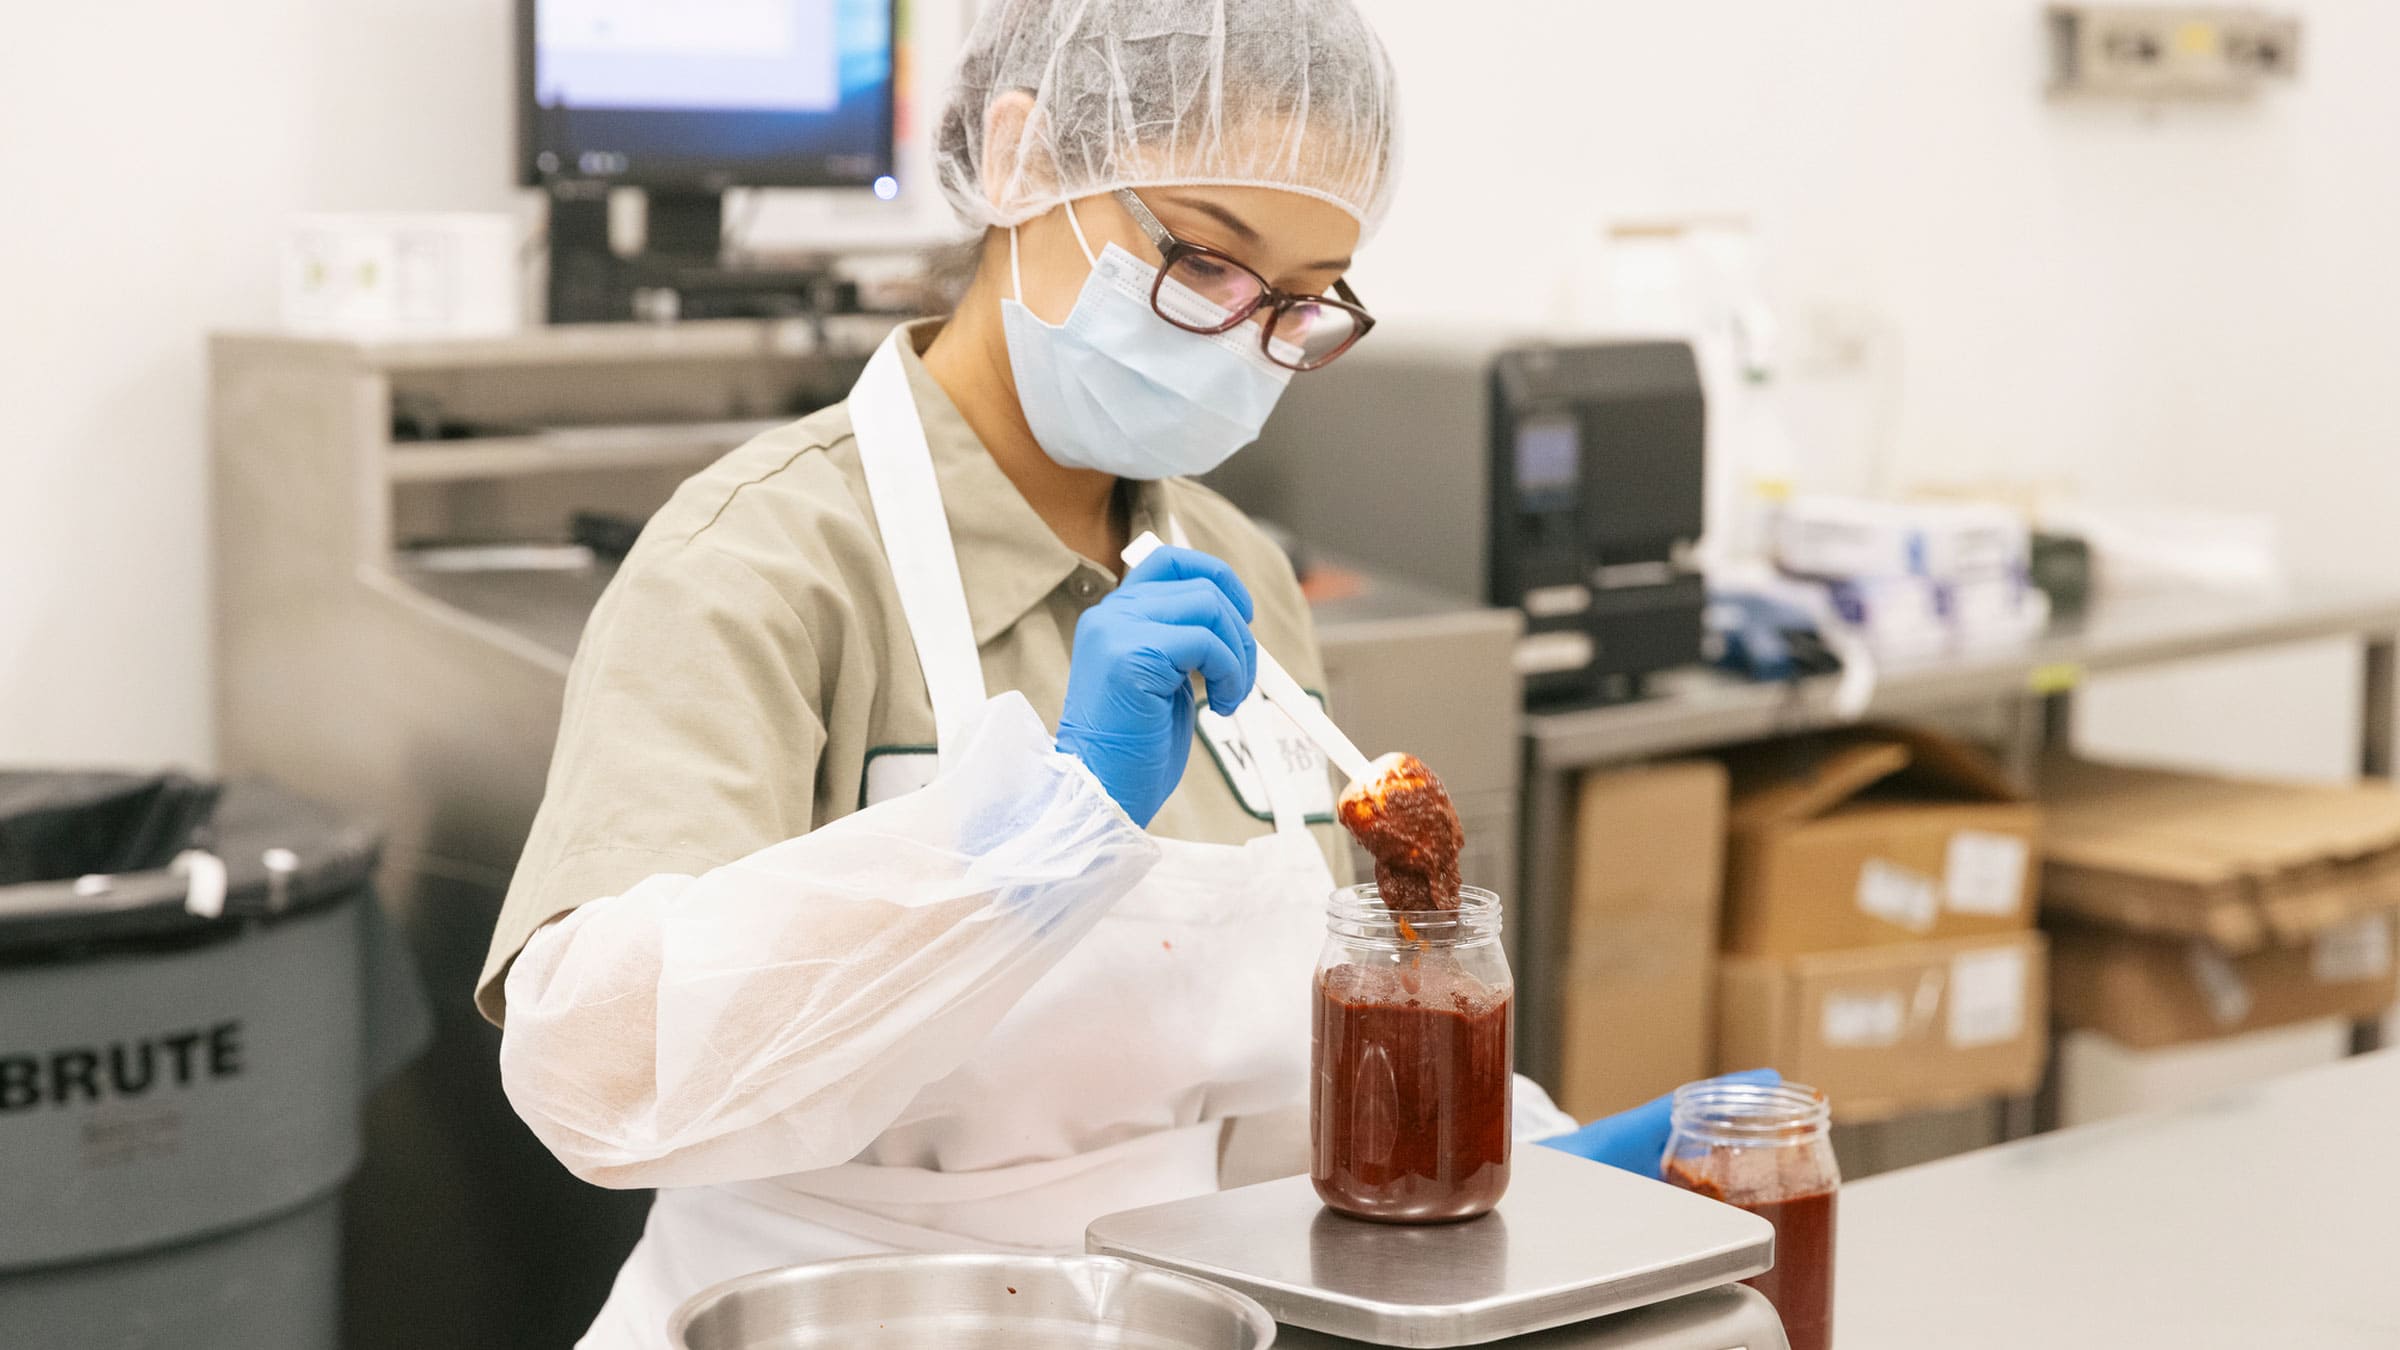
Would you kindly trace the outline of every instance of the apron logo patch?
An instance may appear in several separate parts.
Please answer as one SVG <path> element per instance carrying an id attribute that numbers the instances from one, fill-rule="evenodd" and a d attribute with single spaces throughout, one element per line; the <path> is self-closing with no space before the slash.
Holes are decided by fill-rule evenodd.
<path id="1" fill-rule="evenodd" d="M 1246 812 L 1262 821 L 1274 818 L 1267 786 L 1267 772 L 1292 776 L 1301 786 L 1303 806 L 1310 824 L 1332 823 L 1335 803 L 1328 762 L 1320 749 L 1279 713 L 1270 719 L 1279 731 L 1265 747 L 1251 745 L 1234 719 L 1203 708 L 1197 719 L 1198 735 Z"/>
<path id="2" fill-rule="evenodd" d="M 863 764 L 859 805 L 861 809 L 920 789 L 932 783 L 938 768 L 938 754 L 935 747 L 927 745 L 878 746 L 868 751 Z"/>

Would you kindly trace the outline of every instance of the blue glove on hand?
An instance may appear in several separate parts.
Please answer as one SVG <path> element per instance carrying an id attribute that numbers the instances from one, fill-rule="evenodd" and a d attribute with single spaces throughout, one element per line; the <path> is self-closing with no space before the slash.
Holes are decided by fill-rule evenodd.
<path id="1" fill-rule="evenodd" d="M 1197 715 L 1189 677 L 1201 675 L 1212 710 L 1229 715 L 1250 692 L 1256 670 L 1256 646 L 1248 625 L 1254 614 L 1252 598 L 1228 565 L 1208 554 L 1164 546 L 1128 572 L 1118 588 L 1082 616 L 1077 627 L 1057 741 L 1058 750 L 1079 758 L 1134 821 L 1146 827 L 1182 778 Z"/>
<path id="2" fill-rule="evenodd" d="M 1671 1092 L 1636 1108 L 1596 1120 L 1571 1133 L 1544 1140 L 1540 1144 L 1654 1179 L 1660 1178 L 1662 1158 L 1671 1132 Z M 1771 1068 L 1731 1073 L 1709 1081 L 1761 1084 L 1781 1083 L 1780 1074 Z"/>

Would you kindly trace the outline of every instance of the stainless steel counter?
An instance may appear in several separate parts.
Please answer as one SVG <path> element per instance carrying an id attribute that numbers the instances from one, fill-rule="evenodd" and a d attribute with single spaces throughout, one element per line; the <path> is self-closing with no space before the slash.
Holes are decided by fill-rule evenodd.
<path id="1" fill-rule="evenodd" d="M 596 564 L 585 568 L 431 571 L 410 569 L 403 573 L 407 583 L 436 601 L 523 637 L 564 662 L 572 659 L 586 623 L 616 568 Z"/>
<path id="2" fill-rule="evenodd" d="M 1836 1323 L 1841 1350 L 2085 1350 L 2172 1346 L 2182 1350 L 2367 1350 L 2400 1344 L 2400 1054 L 2388 1050 L 2284 1078 L 2184 1110 L 2069 1130 L 1867 1180 L 1844 1190 L 1839 1218 Z"/>
<path id="3" fill-rule="evenodd" d="M 2098 600 L 2086 615 L 2058 621 L 2034 643 L 1887 666 L 1881 671 L 1869 717 L 1908 716 L 2009 699 L 2069 692 L 2087 676 L 2318 638 L 2357 636 L 2386 641 L 2400 631 L 2400 588 L 2387 583 L 2305 584 L 2282 596 L 2166 592 Z M 1795 686 L 1750 682 L 1698 668 L 1662 677 L 1655 697 L 1605 707 L 1536 713 L 1526 717 L 1525 732 L 1532 763 L 1541 768 L 1575 768 L 1688 752 L 1839 724 L 1832 677 L 1812 679 Z"/>

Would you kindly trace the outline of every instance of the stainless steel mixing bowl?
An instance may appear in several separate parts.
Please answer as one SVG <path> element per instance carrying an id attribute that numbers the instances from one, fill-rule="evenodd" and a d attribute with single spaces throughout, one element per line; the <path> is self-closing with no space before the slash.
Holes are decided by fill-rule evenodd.
<path id="1" fill-rule="evenodd" d="M 966 1254 L 907 1254 L 839 1259 L 764 1271 L 715 1286 L 682 1305 L 670 1324 L 677 1350 L 1047 1350 L 1265 1350 L 1275 1341 L 1275 1323 L 1255 1300 L 1208 1282 L 1115 1258 L 1085 1256 L 1043 1257 Z"/>

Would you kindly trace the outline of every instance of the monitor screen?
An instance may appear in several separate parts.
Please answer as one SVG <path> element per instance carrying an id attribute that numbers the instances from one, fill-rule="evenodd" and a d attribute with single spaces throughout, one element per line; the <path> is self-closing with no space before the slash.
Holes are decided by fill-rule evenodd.
<path id="1" fill-rule="evenodd" d="M 1580 481 L 1581 443 L 1580 428 L 1571 416 L 1555 415 L 1528 420 L 1517 428 L 1515 450 L 1515 475 L 1517 491 L 1526 498 L 1541 498 L 1572 491 Z"/>
<path id="2" fill-rule="evenodd" d="M 734 186 L 871 186 L 893 172 L 894 0 L 519 0 L 522 178 L 530 186 L 562 179 L 600 179 L 639 185 L 711 190 Z"/>

